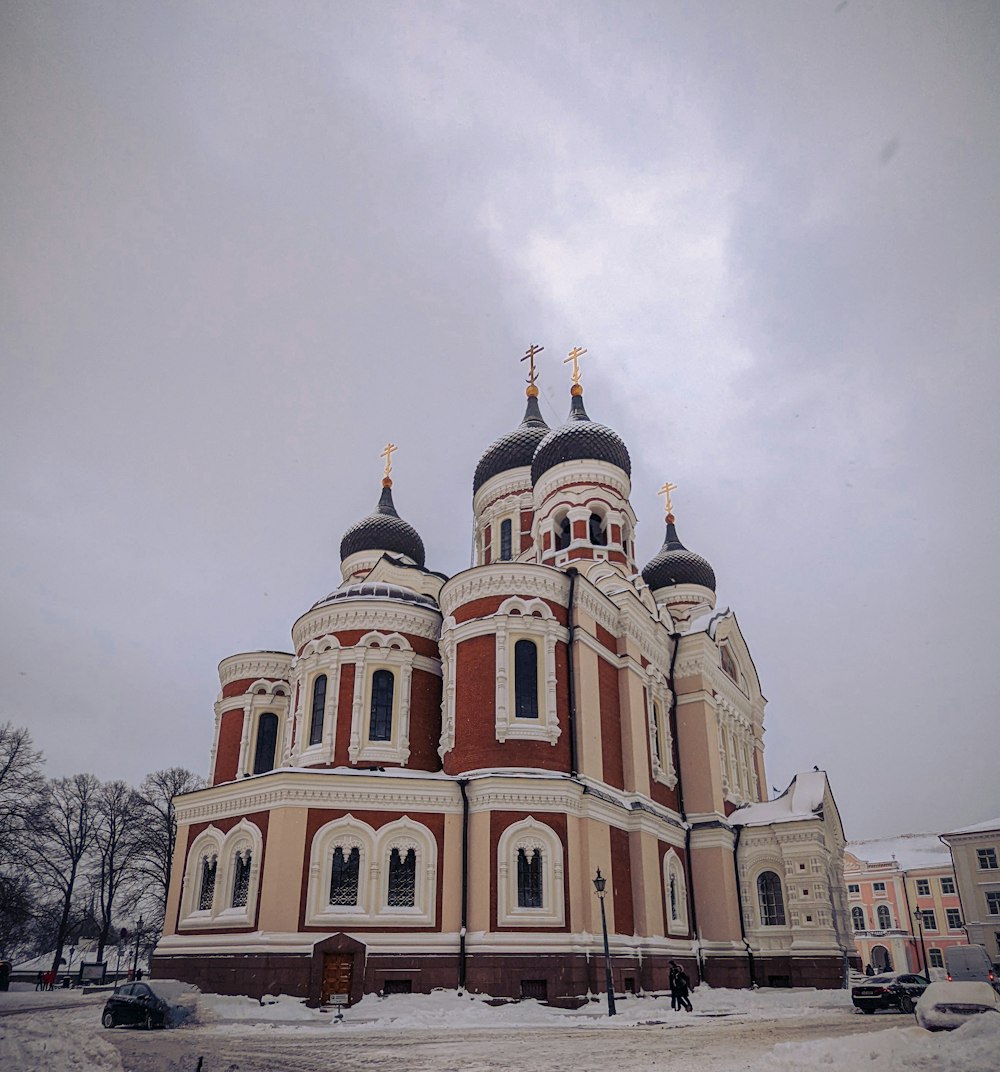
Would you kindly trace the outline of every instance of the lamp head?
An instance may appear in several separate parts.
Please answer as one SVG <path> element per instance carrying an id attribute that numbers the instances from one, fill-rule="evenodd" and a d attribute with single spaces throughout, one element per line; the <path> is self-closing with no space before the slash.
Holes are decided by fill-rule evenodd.
<path id="1" fill-rule="evenodd" d="M 593 881 L 596 891 L 599 895 L 603 895 L 606 887 L 606 878 L 602 876 L 600 869 L 598 867 L 596 875 Z"/>

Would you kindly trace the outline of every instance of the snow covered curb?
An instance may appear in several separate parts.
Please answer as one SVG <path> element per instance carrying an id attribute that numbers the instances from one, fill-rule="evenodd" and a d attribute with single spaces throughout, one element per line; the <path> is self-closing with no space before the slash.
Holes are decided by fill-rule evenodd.
<path id="1" fill-rule="evenodd" d="M 99 1008 L 92 1006 L 87 1009 L 60 1011 L 57 1022 L 49 1012 L 0 1017 L 0 1068 L 21 1072 L 124 1072 L 118 1050 L 100 1035 Z"/>

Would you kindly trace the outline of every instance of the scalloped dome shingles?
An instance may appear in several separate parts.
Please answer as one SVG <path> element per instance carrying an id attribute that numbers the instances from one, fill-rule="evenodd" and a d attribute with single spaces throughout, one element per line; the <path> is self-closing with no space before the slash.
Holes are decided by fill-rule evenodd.
<path id="1" fill-rule="evenodd" d="M 699 585 L 715 592 L 716 580 L 713 568 L 705 558 L 689 550 L 679 541 L 673 521 L 667 523 L 665 541 L 660 550 L 642 570 L 642 578 L 652 591 L 668 586 L 687 584 Z"/>
<path id="2" fill-rule="evenodd" d="M 631 464 L 628 450 L 619 435 L 607 426 L 591 421 L 584 408 L 582 395 L 573 395 L 571 409 L 567 422 L 549 433 L 538 445 L 532 461 L 532 484 L 536 483 L 545 472 L 562 462 L 584 460 L 598 460 L 614 465 L 623 470 L 627 476 L 631 476 Z"/>
<path id="3" fill-rule="evenodd" d="M 359 551 L 374 550 L 387 551 L 405 555 L 422 567 L 425 563 L 425 550 L 422 540 L 413 526 L 399 517 L 394 507 L 390 487 L 384 487 L 375 512 L 359 520 L 346 531 L 341 541 L 340 550 L 341 561 Z"/>
<path id="4" fill-rule="evenodd" d="M 533 456 L 538 445 L 550 430 L 540 412 L 537 397 L 529 397 L 523 421 L 518 427 L 495 440 L 487 449 L 480 459 L 475 472 L 473 484 L 473 493 L 494 476 L 513 469 L 531 465 Z"/>
<path id="5" fill-rule="evenodd" d="M 313 609 L 332 602 L 356 599 L 383 599 L 415 604 L 437 610 L 437 605 L 434 599 L 401 586 L 384 582 L 362 582 L 336 590 L 314 604 Z"/>

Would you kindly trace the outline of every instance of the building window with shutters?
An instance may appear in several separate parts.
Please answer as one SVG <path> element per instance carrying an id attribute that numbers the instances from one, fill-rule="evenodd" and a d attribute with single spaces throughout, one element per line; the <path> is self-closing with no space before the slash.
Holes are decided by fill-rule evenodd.
<path id="1" fill-rule="evenodd" d="M 327 674 L 321 674 L 316 677 L 313 686 L 313 692 L 309 739 L 309 745 L 316 745 L 322 743 L 327 685 Z"/>

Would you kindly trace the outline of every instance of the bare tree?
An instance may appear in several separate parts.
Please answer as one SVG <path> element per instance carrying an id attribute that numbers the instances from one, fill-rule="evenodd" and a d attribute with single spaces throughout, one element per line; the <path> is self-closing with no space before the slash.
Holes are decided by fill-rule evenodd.
<path id="1" fill-rule="evenodd" d="M 150 773 L 137 791 L 142 805 L 144 834 L 139 866 L 141 872 L 148 882 L 150 895 L 154 898 L 154 910 L 162 922 L 170 880 L 177 833 L 177 825 L 174 801 L 176 796 L 202 788 L 205 784 L 202 778 L 183 768 L 174 767 Z"/>
<path id="2" fill-rule="evenodd" d="M 8 722 L 0 726 L 0 868 L 10 862 L 22 840 L 26 816 L 32 807 L 37 804 L 43 793 L 44 781 L 41 774 L 41 752 L 35 751 L 29 731 Z"/>
<path id="3" fill-rule="evenodd" d="M 115 911 L 128 912 L 138 901 L 141 891 L 137 884 L 139 856 L 144 846 L 141 831 L 144 820 L 141 800 L 136 792 L 121 780 L 101 784 L 94 799 L 94 818 L 95 868 L 91 879 L 96 898 L 98 933 L 97 962 L 101 961 L 110 935 Z"/>
<path id="4" fill-rule="evenodd" d="M 100 784 L 92 774 L 78 774 L 70 778 L 54 779 L 48 782 L 39 805 L 29 819 L 30 837 L 26 846 L 31 865 L 42 886 L 50 893 L 56 923 L 55 930 L 56 945 L 52 967 L 52 971 L 58 971 L 67 937 L 71 928 L 71 915 L 81 879 L 95 842 L 95 807 Z"/>

